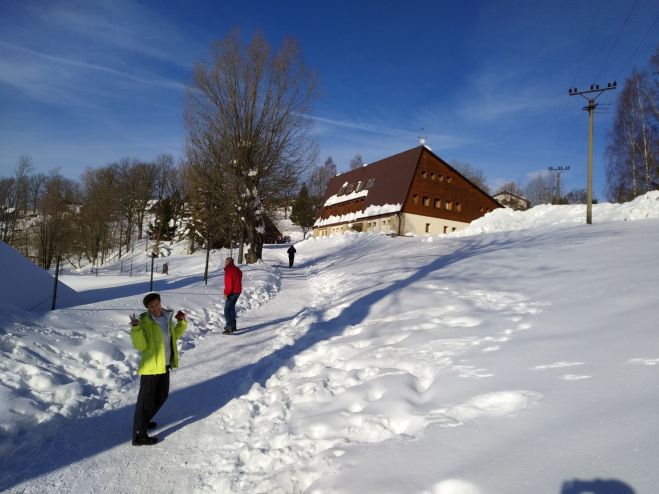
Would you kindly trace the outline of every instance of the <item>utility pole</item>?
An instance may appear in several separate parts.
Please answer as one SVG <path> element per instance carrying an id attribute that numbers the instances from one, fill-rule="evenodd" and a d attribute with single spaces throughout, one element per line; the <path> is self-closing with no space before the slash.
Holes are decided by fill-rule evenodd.
<path id="1" fill-rule="evenodd" d="M 573 96 L 577 95 L 581 96 L 588 101 L 588 106 L 581 108 L 589 112 L 588 147 L 588 161 L 587 184 L 587 224 L 592 224 L 592 154 L 593 132 L 593 113 L 597 106 L 596 99 L 605 91 L 616 89 L 616 81 L 608 83 L 607 88 L 601 88 L 596 84 L 591 84 L 590 89 L 583 91 L 578 91 L 577 87 L 569 89 L 569 95 Z M 586 94 L 592 94 L 587 97 Z M 593 93 L 597 93 L 593 96 Z"/>
<path id="2" fill-rule="evenodd" d="M 561 197 L 560 176 L 562 172 L 569 171 L 570 167 L 571 166 L 561 166 L 555 167 L 549 166 L 548 169 L 550 172 L 552 171 L 556 172 L 557 179 L 556 194 L 556 199 L 560 201 Z"/>

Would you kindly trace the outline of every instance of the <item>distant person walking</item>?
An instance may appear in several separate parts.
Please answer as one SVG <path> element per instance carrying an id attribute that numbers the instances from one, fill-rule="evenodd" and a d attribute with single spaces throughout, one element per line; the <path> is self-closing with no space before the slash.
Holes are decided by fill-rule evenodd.
<path id="1" fill-rule="evenodd" d="M 134 416 L 132 445 L 137 446 L 157 444 L 158 438 L 148 436 L 147 430 L 156 428 L 157 424 L 151 420 L 168 398 L 170 379 L 170 368 L 178 368 L 178 358 L 177 341 L 183 334 L 187 327 L 186 315 L 180 310 L 173 317 L 173 311 L 162 308 L 159 293 L 149 293 L 143 298 L 143 303 L 147 310 L 136 319 L 135 314 L 130 315 L 131 331 L 131 339 L 134 347 L 142 353 L 137 373 L 140 375 L 140 386 Z"/>
<path id="2" fill-rule="evenodd" d="M 233 257 L 226 257 L 224 270 L 225 274 L 224 279 L 224 294 L 225 302 L 224 309 L 225 323 L 224 334 L 230 334 L 236 331 L 237 327 L 236 320 L 236 311 L 235 309 L 236 303 L 242 291 L 242 272 L 234 263 Z"/>
<path id="3" fill-rule="evenodd" d="M 287 251 L 289 259 L 289 268 L 292 268 L 294 263 L 294 259 L 296 251 L 295 247 L 292 244 Z"/>

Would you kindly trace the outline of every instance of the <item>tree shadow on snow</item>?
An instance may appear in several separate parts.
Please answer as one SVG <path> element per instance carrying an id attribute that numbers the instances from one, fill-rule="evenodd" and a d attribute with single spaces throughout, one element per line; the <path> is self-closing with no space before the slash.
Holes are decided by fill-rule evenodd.
<path id="1" fill-rule="evenodd" d="M 582 480 L 574 479 L 563 483 L 560 494 L 635 494 L 635 491 L 627 484 L 621 481 L 613 479 L 608 479 Z"/>
<path id="2" fill-rule="evenodd" d="M 359 324 L 366 320 L 372 306 L 387 296 L 405 289 L 410 285 L 421 280 L 430 274 L 466 258 L 509 247 L 510 239 L 498 239 L 485 245 L 476 240 L 464 242 L 462 247 L 443 256 L 429 255 L 430 262 L 415 269 L 409 277 L 395 281 L 359 297 L 346 307 L 333 319 L 325 321 L 320 319 L 325 310 L 310 311 L 309 315 L 317 319 L 310 324 L 308 331 L 294 342 L 281 348 L 253 363 L 183 389 L 175 390 L 171 393 L 168 401 L 156 418 L 161 424 L 172 424 L 157 435 L 164 440 L 187 425 L 202 420 L 220 409 L 230 401 L 246 394 L 255 383 L 262 386 L 280 368 L 287 365 L 292 366 L 291 359 L 319 342 L 340 335 L 349 326 Z M 134 404 L 75 420 L 61 418 L 37 425 L 26 434 L 25 447 L 17 451 L 10 458 L 3 454 L 0 472 L 0 491 L 78 462 L 119 446 L 133 448 L 130 444 Z M 331 264 L 353 262 L 360 254 L 342 256 Z M 282 324 L 292 320 L 299 314 L 294 314 L 281 320 L 272 322 Z M 630 494 L 624 491 L 603 491 L 596 494 Z M 173 386 L 176 387 L 176 373 L 173 374 Z M 577 494 L 568 490 L 561 494 Z M 38 442 L 43 437 L 49 438 Z"/>
<path id="3" fill-rule="evenodd" d="M 133 296 L 138 296 L 149 292 L 150 280 L 146 278 L 146 281 L 130 284 L 88 290 L 78 292 L 84 303 L 81 305 L 96 303 L 104 301 Z M 204 278 L 202 273 L 201 275 L 196 274 L 179 278 L 173 280 L 167 279 L 154 279 L 153 284 L 153 291 L 170 291 L 175 290 L 202 282 Z M 222 273 L 209 273 L 209 279 L 225 275 Z"/>

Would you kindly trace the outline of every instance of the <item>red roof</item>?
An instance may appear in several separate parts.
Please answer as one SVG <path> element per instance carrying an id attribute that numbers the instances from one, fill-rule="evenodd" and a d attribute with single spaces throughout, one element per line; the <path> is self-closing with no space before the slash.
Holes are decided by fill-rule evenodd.
<path id="1" fill-rule="evenodd" d="M 375 184 L 369 189 L 362 205 L 362 210 L 372 205 L 380 206 L 386 204 L 404 204 L 420 157 L 424 147 L 419 146 L 361 167 L 333 177 L 329 183 L 323 200 L 323 204 L 332 196 L 337 194 L 344 183 L 348 182 L 355 186 L 360 180 L 365 188 L 371 178 Z"/>

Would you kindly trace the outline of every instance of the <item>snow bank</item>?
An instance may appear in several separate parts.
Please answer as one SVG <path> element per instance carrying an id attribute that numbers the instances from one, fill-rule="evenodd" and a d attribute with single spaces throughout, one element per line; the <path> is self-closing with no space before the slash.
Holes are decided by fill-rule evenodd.
<path id="1" fill-rule="evenodd" d="M 517 211 L 507 208 L 497 209 L 474 221 L 465 229 L 447 234 L 452 237 L 461 237 L 493 232 L 548 227 L 559 225 L 566 225 L 583 224 L 586 220 L 586 205 L 539 205 L 525 211 Z M 659 191 L 653 191 L 638 197 L 631 202 L 620 204 L 605 203 L 592 205 L 592 211 L 593 223 L 659 218 Z"/>
<path id="2" fill-rule="evenodd" d="M 24 310 L 50 310 L 52 305 L 52 299 L 54 284 L 54 279 L 49 272 L 37 266 L 4 242 L 0 241 L 0 271 L 3 275 L 3 281 L 0 285 L 0 308 L 16 308 Z M 57 295 L 57 307 L 68 307 L 81 303 L 81 300 L 77 293 L 59 280 Z"/>

